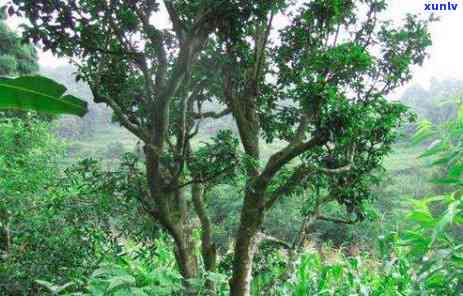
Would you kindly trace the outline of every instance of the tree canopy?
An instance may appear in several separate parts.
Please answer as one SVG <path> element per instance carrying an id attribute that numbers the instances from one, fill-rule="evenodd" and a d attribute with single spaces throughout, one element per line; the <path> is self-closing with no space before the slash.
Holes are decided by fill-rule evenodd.
<path id="1" fill-rule="evenodd" d="M 174 240 L 178 265 L 184 279 L 198 277 L 198 260 L 193 252 L 192 229 L 192 212 L 199 217 L 202 236 L 202 253 L 207 271 L 215 270 L 215 246 L 210 240 L 210 223 L 204 209 L 203 192 L 239 167 L 244 172 L 243 193 L 240 226 L 236 236 L 231 295 L 248 295 L 254 253 L 258 246 L 266 213 L 274 204 L 298 189 L 308 189 L 307 202 L 311 204 L 334 201 L 345 205 L 349 223 L 363 219 L 362 202 L 370 197 L 368 186 L 395 137 L 395 130 L 408 116 L 405 106 L 385 99 L 390 92 L 411 78 L 411 66 L 422 63 L 431 42 L 427 27 L 429 21 L 410 14 L 399 24 L 383 19 L 382 14 L 387 6 L 385 0 L 239 1 L 157 1 L 153 0 L 135 1 L 14 0 L 9 6 L 10 13 L 25 15 L 32 24 L 25 27 L 24 36 L 54 53 L 72 59 L 79 68 L 78 78 L 87 82 L 92 90 L 95 102 L 104 102 L 112 108 L 119 122 L 144 142 L 148 188 L 140 200 L 154 220 L 158 221 Z M 238 129 L 238 136 L 223 131 L 212 139 L 222 149 L 203 149 L 193 146 L 191 140 L 197 135 L 202 119 L 219 118 L 231 113 Z M 286 145 L 266 159 L 261 152 L 262 142 L 282 141 Z M 169 16 L 171 28 L 159 28 L 152 20 L 164 13 Z M 308 210 L 312 218 L 336 221 L 340 219 L 325 216 L 314 206 Z M 275 19 L 285 15 L 289 23 L 281 30 L 275 28 Z M 205 102 L 213 102 L 220 109 L 209 111 L 202 109 Z M 194 289 L 186 279 L 187 290 L 193 293 Z M 236 153 L 237 143 L 241 143 L 242 153 Z M 203 160 L 205 170 L 195 170 Z M 186 191 L 191 193 L 191 204 Z"/>

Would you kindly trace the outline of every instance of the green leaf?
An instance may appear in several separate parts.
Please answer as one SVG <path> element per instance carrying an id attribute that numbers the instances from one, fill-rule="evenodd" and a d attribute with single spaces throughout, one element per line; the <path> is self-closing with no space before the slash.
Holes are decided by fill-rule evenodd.
<path id="1" fill-rule="evenodd" d="M 418 130 L 412 138 L 412 144 L 418 144 L 429 138 L 434 135 L 434 133 L 433 126 L 431 122 L 426 120 L 422 120 L 418 125 Z"/>
<path id="2" fill-rule="evenodd" d="M 424 227 L 426 228 L 430 228 L 434 226 L 435 225 L 435 221 L 431 214 L 429 212 L 425 211 L 414 211 L 410 213 L 408 217 L 409 219 L 420 224 Z"/>
<path id="3" fill-rule="evenodd" d="M 458 202 L 454 202 L 449 205 L 449 206 L 446 212 L 439 221 L 436 226 L 433 232 L 432 241 L 433 244 L 437 239 L 444 231 L 447 226 L 453 223 L 455 217 L 462 211 L 458 209 Z"/>
<path id="4" fill-rule="evenodd" d="M 0 109 L 9 109 L 28 110 L 53 114 L 71 114 L 79 116 L 83 116 L 89 111 L 86 102 L 71 95 L 64 95 L 66 88 L 62 85 L 52 80 L 45 77 L 36 75 L 37 76 L 24 76 L 17 78 L 12 78 L 0 77 Z"/>
<path id="5" fill-rule="evenodd" d="M 224 274 L 211 272 L 208 272 L 206 276 L 207 278 L 215 283 L 221 283 L 225 282 L 227 278 Z"/>
<path id="6" fill-rule="evenodd" d="M 447 283 L 447 278 L 441 273 L 438 273 L 434 274 L 426 280 L 426 285 L 428 289 L 437 288 L 445 286 Z"/>
<path id="7" fill-rule="evenodd" d="M 435 196 L 423 198 L 417 201 L 427 207 L 429 204 L 437 202 L 441 202 L 448 203 L 453 200 L 452 196 L 448 195 L 439 195 Z M 416 202 L 415 204 L 417 204 Z"/>
<path id="8" fill-rule="evenodd" d="M 106 287 L 109 285 L 105 282 L 100 280 L 91 280 L 87 289 L 91 296 L 103 296 L 105 295 Z"/>
<path id="9" fill-rule="evenodd" d="M 97 278 L 102 276 L 106 276 L 110 275 L 115 276 L 125 276 L 129 275 L 129 273 L 120 267 L 116 265 L 108 264 L 103 264 L 91 274 L 92 278 Z"/>
<path id="10" fill-rule="evenodd" d="M 135 296 L 147 296 L 150 295 L 143 290 L 144 289 L 139 288 L 131 287 L 129 290 L 129 294 Z"/>
<path id="11" fill-rule="evenodd" d="M 61 285 L 55 285 L 52 283 L 42 280 L 35 280 L 36 283 L 44 287 L 51 293 L 54 295 L 57 295 L 62 292 L 66 289 L 75 284 L 72 282 L 70 282 L 60 286 Z"/>
<path id="12" fill-rule="evenodd" d="M 448 147 L 448 143 L 445 141 L 441 141 L 437 142 L 429 148 L 422 154 L 418 157 L 420 158 L 423 158 L 435 155 L 446 150 Z"/>
<path id="13" fill-rule="evenodd" d="M 459 107 L 457 119 L 460 124 L 463 122 L 463 105 L 462 103 Z"/>
<path id="14" fill-rule="evenodd" d="M 448 164 L 453 160 L 458 159 L 458 157 L 460 153 L 457 149 L 457 151 L 453 151 L 451 150 L 440 155 L 439 158 L 431 163 L 431 166 L 434 166 Z"/>
<path id="15" fill-rule="evenodd" d="M 451 258 L 453 264 L 457 265 L 459 268 L 463 269 L 463 256 L 459 254 L 453 254 Z"/>
<path id="16" fill-rule="evenodd" d="M 460 179 L 458 178 L 454 178 L 451 177 L 447 178 L 440 178 L 432 181 L 433 184 L 442 185 L 457 185 L 462 183 Z"/>
<path id="17" fill-rule="evenodd" d="M 410 251 L 410 256 L 420 258 L 428 251 L 432 241 L 427 236 L 422 233 L 414 231 L 407 231 L 402 234 L 400 245 L 408 246 L 411 248 Z"/>
<path id="18" fill-rule="evenodd" d="M 452 166 L 449 170 L 448 175 L 449 177 L 456 178 L 460 176 L 463 172 L 463 164 L 459 164 Z"/>
<path id="19" fill-rule="evenodd" d="M 118 276 L 108 279 L 109 284 L 108 289 L 110 292 L 122 287 L 129 287 L 135 284 L 136 282 L 135 278 L 132 276 L 129 275 L 125 276 Z"/>

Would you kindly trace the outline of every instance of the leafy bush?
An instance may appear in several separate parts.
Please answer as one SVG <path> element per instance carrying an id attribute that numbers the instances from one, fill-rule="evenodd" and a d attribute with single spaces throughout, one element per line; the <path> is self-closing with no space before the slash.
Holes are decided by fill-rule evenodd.
<path id="1" fill-rule="evenodd" d="M 137 227 L 124 227 L 120 225 L 137 225 L 146 226 L 142 223 L 133 223 L 133 219 L 142 220 L 142 216 L 133 213 L 138 209 L 132 207 L 130 194 L 127 190 L 123 192 L 122 187 L 127 188 L 127 169 L 121 167 L 117 173 L 103 175 L 96 162 L 89 160 L 84 161 L 62 172 L 58 161 L 63 158 L 64 145 L 49 132 L 49 124 L 35 120 L 26 121 L 12 119 L 0 123 L 0 219 L 0 291 L 5 291 L 6 295 L 35 295 L 42 290 L 35 280 L 53 281 L 59 286 L 71 280 L 78 279 L 94 270 L 103 256 L 115 256 L 119 250 L 119 244 L 116 238 L 119 229 L 133 230 Z M 134 209 L 126 216 L 117 214 L 121 208 Z M 128 167 L 128 160 L 121 165 Z M 120 186 L 113 186 L 114 181 Z M 97 176 L 100 181 L 95 183 Z M 134 218 L 125 220 L 129 216 Z"/>

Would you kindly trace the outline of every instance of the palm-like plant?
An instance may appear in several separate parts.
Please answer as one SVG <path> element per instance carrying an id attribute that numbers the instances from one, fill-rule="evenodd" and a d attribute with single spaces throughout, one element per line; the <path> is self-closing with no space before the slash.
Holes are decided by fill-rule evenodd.
<path id="1" fill-rule="evenodd" d="M 69 94 L 65 95 L 66 87 L 53 80 L 42 76 L 35 75 L 33 76 L 23 76 L 16 78 L 0 77 L 0 109 L 32 111 L 42 112 L 52 114 L 70 114 L 79 116 L 83 116 L 87 113 L 88 109 L 86 102 Z"/>

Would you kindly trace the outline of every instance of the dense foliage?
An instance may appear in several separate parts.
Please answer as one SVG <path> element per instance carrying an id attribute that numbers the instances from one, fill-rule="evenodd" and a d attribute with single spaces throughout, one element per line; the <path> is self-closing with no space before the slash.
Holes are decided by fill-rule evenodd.
<path id="1" fill-rule="evenodd" d="M 398 24 L 382 18 L 388 4 L 383 0 L 336 1 L 253 1 L 45 1 L 9 0 L 6 12 L 27 17 L 31 24 L 24 26 L 24 37 L 57 55 L 68 57 L 75 63 L 76 79 L 89 85 L 95 103 L 106 103 L 114 113 L 114 119 L 133 135 L 132 139 L 112 125 L 100 126 L 76 143 L 63 143 L 52 134 L 52 125 L 23 114 L 23 118 L 7 117 L 0 122 L 0 189 L 1 241 L 0 290 L 12 295 L 268 295 L 457 295 L 462 286 L 461 187 L 461 158 L 462 112 L 444 109 L 447 118 L 436 116 L 427 104 L 417 111 L 421 121 L 406 131 L 417 130 L 413 143 L 434 141 L 419 159 L 410 167 L 396 168 L 388 163 L 393 149 L 413 145 L 408 139 L 394 146 L 401 127 L 415 119 L 413 112 L 399 102 L 387 100 L 389 93 L 410 80 L 412 66 L 421 65 L 432 42 L 428 30 L 429 20 L 410 15 Z M 456 90 L 444 83 L 449 92 L 408 91 L 403 101 L 414 108 L 421 96 L 432 103 L 436 92 L 446 97 Z M 422 171 L 433 175 L 438 188 L 406 181 Z M 172 28 L 161 28 L 150 19 L 168 14 Z M 61 97 L 39 82 L 41 98 Z M 285 15 L 289 23 L 277 30 L 274 20 Z M 409 191 L 391 187 L 402 181 Z M 91 120 L 95 126 L 101 113 L 95 112 Z M 420 167 L 417 161 L 428 162 L 436 166 Z"/>

